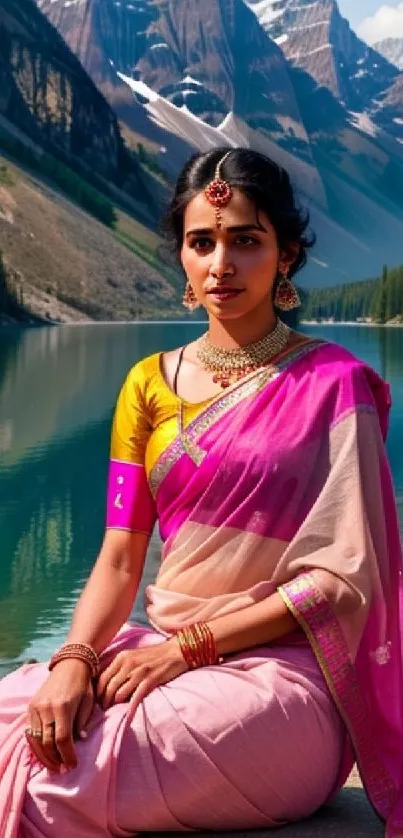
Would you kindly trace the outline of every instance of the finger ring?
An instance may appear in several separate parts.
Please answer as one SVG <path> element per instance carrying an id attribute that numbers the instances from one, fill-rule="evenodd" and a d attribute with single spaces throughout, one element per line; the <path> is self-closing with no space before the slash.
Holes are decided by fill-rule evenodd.
<path id="1" fill-rule="evenodd" d="M 31 736 L 29 737 L 35 738 L 42 739 L 42 730 L 35 730 L 31 727 L 26 727 L 25 732 L 26 736 Z"/>

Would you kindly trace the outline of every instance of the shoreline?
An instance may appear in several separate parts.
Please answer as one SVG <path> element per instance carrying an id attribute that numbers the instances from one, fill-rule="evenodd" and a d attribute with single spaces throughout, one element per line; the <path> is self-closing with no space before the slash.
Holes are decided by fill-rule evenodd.
<path id="1" fill-rule="evenodd" d="M 301 320 L 299 325 L 314 326 L 352 326 L 359 327 L 382 328 L 396 328 L 403 327 L 403 322 L 398 323 L 396 322 L 379 323 L 350 321 L 336 321 L 332 322 L 326 321 L 322 322 L 314 320 Z"/>
<path id="2" fill-rule="evenodd" d="M 49 319 L 42 319 L 36 315 L 32 314 L 32 319 L 24 319 L 18 320 L 6 315 L 0 314 L 0 328 L 9 326 L 14 328 L 15 326 L 36 327 L 49 326 L 70 327 L 91 326 L 148 325 L 152 324 L 159 325 L 208 325 L 208 320 L 167 319 L 131 320 L 82 320 L 61 321 Z M 383 324 L 379 323 L 350 321 L 336 321 L 332 322 L 326 321 L 322 322 L 314 320 L 300 320 L 299 326 L 330 327 L 342 326 L 378 328 L 399 328 L 403 327 L 403 322 L 388 322 Z"/>
<path id="3" fill-rule="evenodd" d="M 18 326 L 33 327 L 38 326 L 78 327 L 87 326 L 109 326 L 113 325 L 117 326 L 124 325 L 148 325 L 152 324 L 161 325 L 208 325 L 208 320 L 170 320 L 166 319 L 146 320 L 102 320 L 97 321 L 93 320 L 69 321 L 54 321 L 48 320 L 34 323 L 29 321 L 8 319 L 3 321 L 0 314 L 0 327 L 9 326 L 13 327 Z"/>

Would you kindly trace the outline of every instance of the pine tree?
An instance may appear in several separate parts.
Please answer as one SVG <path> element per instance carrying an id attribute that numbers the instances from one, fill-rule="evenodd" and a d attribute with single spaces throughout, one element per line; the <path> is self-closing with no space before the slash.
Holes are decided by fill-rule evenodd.
<path id="1" fill-rule="evenodd" d="M 350 320 L 356 321 L 365 318 L 370 318 L 375 321 L 383 323 L 396 317 L 403 317 L 403 265 L 390 270 L 385 264 L 381 276 L 375 279 L 341 285 L 323 289 L 314 289 L 303 296 L 303 316 L 307 319 L 326 320 L 332 318 L 337 321 Z"/>
<path id="2" fill-rule="evenodd" d="M 387 265 L 384 265 L 381 279 L 379 285 L 378 293 L 375 305 L 374 318 L 380 323 L 385 323 L 387 316 L 387 300 L 388 278 L 388 270 Z"/>

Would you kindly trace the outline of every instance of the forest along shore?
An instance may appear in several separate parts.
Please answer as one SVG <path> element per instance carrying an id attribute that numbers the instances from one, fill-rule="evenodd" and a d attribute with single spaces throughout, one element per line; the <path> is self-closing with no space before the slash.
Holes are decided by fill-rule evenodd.
<path id="1" fill-rule="evenodd" d="M 403 327 L 403 321 L 397 321 L 393 320 L 385 323 L 356 321 L 346 321 L 326 320 L 322 321 L 318 320 L 307 320 L 303 319 L 299 322 L 304 325 L 332 326 L 351 326 L 358 327 L 356 326 L 371 327 Z"/>
<path id="2" fill-rule="evenodd" d="M 312 323 L 316 321 L 321 324 L 331 323 L 347 325 L 352 322 L 356 324 L 393 325 L 399 325 L 403 323 L 403 265 L 391 268 L 384 264 L 381 276 L 373 279 L 345 283 L 337 286 L 308 289 L 300 288 L 303 301 L 302 313 L 305 320 Z"/>

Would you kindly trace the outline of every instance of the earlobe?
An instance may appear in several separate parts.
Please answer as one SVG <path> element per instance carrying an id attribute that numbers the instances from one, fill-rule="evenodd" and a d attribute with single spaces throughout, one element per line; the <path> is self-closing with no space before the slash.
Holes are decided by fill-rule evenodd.
<path id="1" fill-rule="evenodd" d="M 291 268 L 295 262 L 297 260 L 301 250 L 301 245 L 297 242 L 293 242 L 288 246 L 287 250 L 280 251 L 278 271 L 281 273 L 289 272 Z"/>

